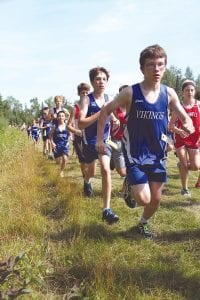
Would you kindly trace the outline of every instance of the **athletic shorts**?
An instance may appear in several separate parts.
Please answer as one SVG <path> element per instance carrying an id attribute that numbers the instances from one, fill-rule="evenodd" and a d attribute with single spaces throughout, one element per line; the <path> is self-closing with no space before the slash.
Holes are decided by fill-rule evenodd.
<path id="1" fill-rule="evenodd" d="M 32 139 L 37 142 L 39 139 L 39 135 L 32 135 Z"/>
<path id="2" fill-rule="evenodd" d="M 48 139 L 50 139 L 50 128 L 49 127 L 45 129 L 44 128 L 42 134 L 42 138 L 44 142 Z"/>
<path id="3" fill-rule="evenodd" d="M 60 156 L 65 155 L 69 156 L 69 144 L 65 144 L 67 145 L 56 145 L 56 147 L 53 151 L 54 155 L 55 158 L 62 157 Z"/>
<path id="4" fill-rule="evenodd" d="M 79 163 L 84 163 L 85 161 L 85 157 L 83 153 L 83 147 L 84 145 L 82 137 L 78 136 L 75 136 L 75 138 L 73 142 L 73 145 L 75 149 L 75 151 L 78 157 Z"/>
<path id="5" fill-rule="evenodd" d="M 167 181 L 166 167 L 166 163 L 164 160 L 162 163 L 158 163 L 151 165 L 143 165 L 133 164 L 129 167 L 126 169 L 128 180 L 131 185 L 144 184 L 148 182 L 163 182 L 163 183 Z"/>
<path id="6" fill-rule="evenodd" d="M 113 142 L 117 144 L 118 148 L 117 150 L 113 148 L 112 149 L 112 154 L 111 159 L 116 169 L 121 169 L 126 167 L 125 165 L 125 161 L 122 148 L 122 142 L 123 141 L 119 140 L 112 139 Z"/>
<path id="7" fill-rule="evenodd" d="M 85 163 L 89 163 L 88 164 L 92 162 L 97 159 L 98 159 L 98 157 L 99 153 L 97 151 L 95 147 L 95 145 L 92 145 L 84 144 L 83 149 L 83 154 L 85 158 Z M 106 144 L 106 156 L 107 154 L 110 158 L 111 157 L 112 151 L 111 146 Z"/>
<path id="8" fill-rule="evenodd" d="M 180 142 L 179 144 L 175 144 L 175 149 L 185 148 L 188 149 L 199 149 L 199 145 L 198 144 L 194 145 L 186 145 L 183 143 L 181 144 Z"/>

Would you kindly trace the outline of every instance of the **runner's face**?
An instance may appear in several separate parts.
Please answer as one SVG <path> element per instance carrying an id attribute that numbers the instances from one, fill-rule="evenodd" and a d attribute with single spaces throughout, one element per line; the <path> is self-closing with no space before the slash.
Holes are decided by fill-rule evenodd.
<path id="1" fill-rule="evenodd" d="M 144 66 L 141 67 L 142 73 L 143 71 L 144 77 L 145 79 L 152 82 L 160 82 L 164 74 L 166 66 L 165 63 L 165 58 L 157 58 L 153 59 L 146 59 Z"/>
<path id="2" fill-rule="evenodd" d="M 187 85 L 183 90 L 183 97 L 185 100 L 189 100 L 194 98 L 195 96 L 195 89 L 193 85 Z"/>
<path id="3" fill-rule="evenodd" d="M 108 82 L 106 74 L 103 72 L 99 72 L 92 83 L 92 85 L 95 91 L 102 91 L 100 92 L 104 91 L 107 85 L 107 81 Z"/>
<path id="4" fill-rule="evenodd" d="M 63 106 L 62 105 L 63 102 L 61 98 L 56 98 L 55 102 L 56 106 L 57 107 Z"/>
<path id="5" fill-rule="evenodd" d="M 65 121 L 65 114 L 64 113 L 60 113 L 58 116 L 58 121 L 61 122 Z"/>

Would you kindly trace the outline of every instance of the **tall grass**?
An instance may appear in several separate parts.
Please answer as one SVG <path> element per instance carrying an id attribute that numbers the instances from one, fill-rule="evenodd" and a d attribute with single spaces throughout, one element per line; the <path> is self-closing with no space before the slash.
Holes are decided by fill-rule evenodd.
<path id="1" fill-rule="evenodd" d="M 123 182 L 114 171 L 112 175 L 113 181 L 112 207 L 120 217 L 120 223 L 110 226 L 102 222 L 101 217 L 102 202 L 101 195 L 101 181 L 99 169 L 93 183 L 95 190 L 95 197 L 91 199 L 83 198 L 82 193 L 82 180 L 78 164 L 74 156 L 70 157 L 64 179 L 59 177 L 59 170 L 54 161 L 49 161 L 42 157 L 40 148 L 36 150 L 21 132 L 10 130 L 4 137 L 4 146 L 1 158 L 0 207 L 0 234 L 1 260 L 9 255 L 17 255 L 20 251 L 26 254 L 21 262 L 20 269 L 24 277 L 29 279 L 32 291 L 29 295 L 19 296 L 23 299 L 120 299 L 149 299 L 153 300 L 170 299 L 200 299 L 200 256 L 199 252 L 200 240 L 199 215 L 200 208 L 199 190 L 192 188 L 192 200 L 187 200 L 180 198 L 180 184 L 175 156 L 171 153 L 168 162 L 169 180 L 165 188 L 162 202 L 158 211 L 152 220 L 152 226 L 156 237 L 154 242 L 141 239 L 136 232 L 136 226 L 143 208 L 130 209 L 125 205 L 119 194 Z M 190 181 L 190 187 L 194 186 L 197 174 L 191 172 Z M 8 285 L 4 284 L 2 288 L 6 289 Z"/>

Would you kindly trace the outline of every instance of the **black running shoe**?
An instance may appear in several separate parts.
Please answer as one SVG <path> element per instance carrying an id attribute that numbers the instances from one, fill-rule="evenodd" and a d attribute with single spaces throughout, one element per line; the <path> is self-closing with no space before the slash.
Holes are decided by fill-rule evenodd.
<path id="1" fill-rule="evenodd" d="M 153 239 L 153 235 L 151 231 L 150 226 L 148 223 L 142 223 L 140 222 L 137 227 L 138 233 L 142 235 L 147 239 L 153 240 L 151 239 Z"/>
<path id="2" fill-rule="evenodd" d="M 135 208 L 137 205 L 136 201 L 133 198 L 132 200 L 131 191 L 131 187 L 129 183 L 128 182 L 127 177 L 125 177 L 123 185 L 124 186 L 123 188 L 124 192 L 123 197 L 127 206 L 130 208 Z"/>
<path id="3" fill-rule="evenodd" d="M 92 186 L 90 182 L 88 183 L 84 181 L 84 195 L 88 197 L 92 197 L 93 195 L 93 191 Z"/>
<path id="4" fill-rule="evenodd" d="M 111 210 L 113 209 L 105 209 L 102 214 L 102 220 L 107 222 L 110 225 L 119 221 L 119 217 Z"/>

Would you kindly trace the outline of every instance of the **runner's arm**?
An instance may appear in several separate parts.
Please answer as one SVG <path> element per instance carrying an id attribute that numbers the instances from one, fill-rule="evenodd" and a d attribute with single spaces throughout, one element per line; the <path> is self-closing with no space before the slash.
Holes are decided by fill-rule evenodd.
<path id="1" fill-rule="evenodd" d="M 81 105 L 80 109 L 78 125 L 79 129 L 84 129 L 94 123 L 99 118 L 100 112 L 100 111 L 88 117 L 86 117 L 88 109 L 89 103 L 89 98 L 86 96 L 81 99 Z"/>
<path id="2" fill-rule="evenodd" d="M 70 112 L 69 120 L 68 121 L 67 126 L 68 130 L 76 135 L 81 136 L 82 136 L 82 132 L 81 130 L 74 127 L 75 119 L 75 108 L 72 108 Z"/>
<path id="3" fill-rule="evenodd" d="M 129 88 L 128 88 L 119 93 L 114 100 L 106 104 L 101 110 L 100 115 L 98 120 L 97 133 L 97 139 L 96 148 L 98 152 L 102 153 L 106 153 L 106 148 L 104 143 L 103 142 L 103 136 L 106 120 L 108 115 L 115 111 L 117 107 L 119 107 L 126 108 L 127 114 L 130 110 L 130 109 L 132 101 L 132 91 L 131 87 Z"/>

